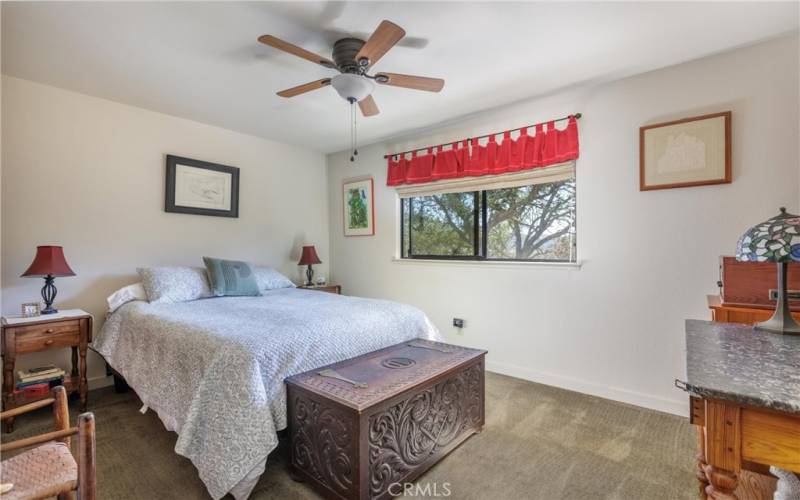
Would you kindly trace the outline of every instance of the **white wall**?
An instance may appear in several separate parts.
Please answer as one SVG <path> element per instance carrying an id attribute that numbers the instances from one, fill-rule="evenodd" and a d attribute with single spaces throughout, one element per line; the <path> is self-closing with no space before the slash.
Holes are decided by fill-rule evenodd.
<path id="1" fill-rule="evenodd" d="M 2 77 L 2 313 L 18 315 L 20 303 L 38 300 L 43 280 L 18 277 L 32 261 L 37 244 L 63 245 L 68 262 L 78 276 L 56 279 L 58 308 L 83 308 L 94 314 L 97 328 L 103 322 L 106 296 L 121 286 L 137 281 L 134 268 L 145 265 L 202 265 L 202 255 L 246 260 L 275 266 L 296 281 L 300 278 L 296 264 L 301 244 L 315 244 L 323 263 L 317 273 L 326 275 L 328 262 L 327 185 L 324 154 L 10 77 Z M 169 213 L 164 212 L 165 154 L 171 154 L 240 167 L 240 216 L 236 219 Z M 43 362 L 58 362 L 68 367 L 68 352 L 22 356 L 17 366 L 24 367 Z M 98 357 L 89 358 L 89 377 L 102 384 L 103 366 Z"/>
<path id="2" fill-rule="evenodd" d="M 331 248 L 334 278 L 349 294 L 388 298 L 411 303 L 425 311 L 451 342 L 488 349 L 488 366 L 490 370 L 661 410 L 685 414 L 687 397 L 673 386 L 673 380 L 684 375 L 684 318 L 709 318 L 705 295 L 717 292 L 718 256 L 733 254 L 737 239 L 749 226 L 777 213 L 779 205 L 798 209 L 798 39 L 796 35 L 599 86 L 585 87 L 489 112 L 403 140 L 360 148 L 359 161 L 351 165 L 348 151 L 328 156 Z M 579 269 L 556 269 L 533 265 L 511 265 L 391 262 L 397 251 L 397 199 L 393 190 L 385 186 L 386 168 L 384 154 L 542 121 L 580 111 L 581 157 L 577 164 L 578 254 L 584 265 Z M 723 110 L 733 110 L 733 184 L 644 192 L 638 190 L 638 132 L 641 125 Z M 374 176 L 376 188 L 376 236 L 345 238 L 342 232 L 341 187 L 343 179 L 368 174 Z M 467 319 L 462 335 L 457 334 L 450 324 L 454 316 Z"/>

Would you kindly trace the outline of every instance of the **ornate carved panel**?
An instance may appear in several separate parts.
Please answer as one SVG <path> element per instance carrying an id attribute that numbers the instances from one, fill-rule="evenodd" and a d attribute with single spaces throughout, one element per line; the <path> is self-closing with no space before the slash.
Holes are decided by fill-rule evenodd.
<path id="1" fill-rule="evenodd" d="M 351 384 L 343 384 L 326 377 L 320 377 L 317 370 L 304 373 L 292 377 L 293 382 L 310 388 L 314 388 L 352 403 L 367 406 L 371 406 L 378 403 L 391 393 L 411 387 L 419 381 L 436 375 L 462 363 L 474 357 L 477 350 L 469 348 L 420 339 L 401 344 L 396 347 L 411 345 L 417 348 L 427 348 L 442 352 L 443 356 L 434 363 L 428 363 L 421 366 L 415 363 L 403 370 L 404 375 L 396 378 L 391 383 L 369 384 L 367 389 L 354 388 Z M 386 357 L 394 359 L 394 355 L 381 350 L 361 357 L 365 359 L 369 357 L 380 358 Z M 330 368 L 337 368 L 335 363 Z"/>
<path id="2" fill-rule="evenodd" d="M 291 459 L 294 466 L 303 470 L 332 489 L 347 497 L 354 495 L 357 484 L 354 460 L 357 460 L 357 450 L 353 449 L 354 422 L 345 413 L 294 393 L 292 400 L 294 411 L 294 424 L 291 437 L 292 449 Z"/>
<path id="3" fill-rule="evenodd" d="M 472 434 L 482 428 L 484 402 L 483 385 L 484 351 L 419 339 L 415 339 L 290 377 L 286 380 L 290 412 L 291 468 L 300 480 L 305 480 L 327 498 L 346 498 L 354 500 L 384 500 L 390 496 L 389 485 L 413 479 Z"/>
<path id="4" fill-rule="evenodd" d="M 417 393 L 389 408 L 369 417 L 369 480 L 370 498 L 375 498 L 386 492 L 391 484 L 402 480 L 409 473 L 421 465 L 433 455 L 458 439 L 468 430 L 480 428 L 483 416 L 482 363 L 479 363 L 423 391 Z"/>

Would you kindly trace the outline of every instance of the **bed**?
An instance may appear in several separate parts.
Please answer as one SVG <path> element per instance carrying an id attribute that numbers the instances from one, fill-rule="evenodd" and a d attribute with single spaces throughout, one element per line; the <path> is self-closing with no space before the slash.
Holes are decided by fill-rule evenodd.
<path id="1" fill-rule="evenodd" d="M 359 298 L 301 289 L 284 288 L 269 291 L 258 297 L 223 297 L 162 304 L 133 301 L 111 313 L 94 342 L 94 347 L 137 393 L 144 405 L 157 413 L 167 429 L 179 435 L 174 451 L 191 460 L 214 500 L 230 493 L 237 499 L 247 498 L 264 470 L 268 455 L 278 444 L 277 432 L 287 426 L 285 377 L 415 338 L 441 340 L 440 335 L 423 313 L 414 307 L 388 301 Z"/>

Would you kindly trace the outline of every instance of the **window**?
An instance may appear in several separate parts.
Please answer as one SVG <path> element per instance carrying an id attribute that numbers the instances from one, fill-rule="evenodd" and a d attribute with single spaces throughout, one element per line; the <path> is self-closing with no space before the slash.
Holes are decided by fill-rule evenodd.
<path id="1" fill-rule="evenodd" d="M 402 258 L 576 262 L 575 203 L 575 180 L 569 179 L 552 182 L 497 189 L 407 197 L 402 199 L 401 216 L 402 237 L 401 238 Z"/>

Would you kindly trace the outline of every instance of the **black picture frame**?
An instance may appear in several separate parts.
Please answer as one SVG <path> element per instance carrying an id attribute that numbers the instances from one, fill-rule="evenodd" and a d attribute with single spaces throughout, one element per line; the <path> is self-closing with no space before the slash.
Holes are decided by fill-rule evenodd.
<path id="1" fill-rule="evenodd" d="M 202 161 L 173 155 L 166 155 L 165 211 L 168 212 L 234 218 L 238 218 L 240 168 Z M 231 201 L 229 210 L 222 210 L 206 208 L 182 206 L 175 204 L 176 182 L 176 168 L 178 164 L 224 173 L 231 175 Z"/>

